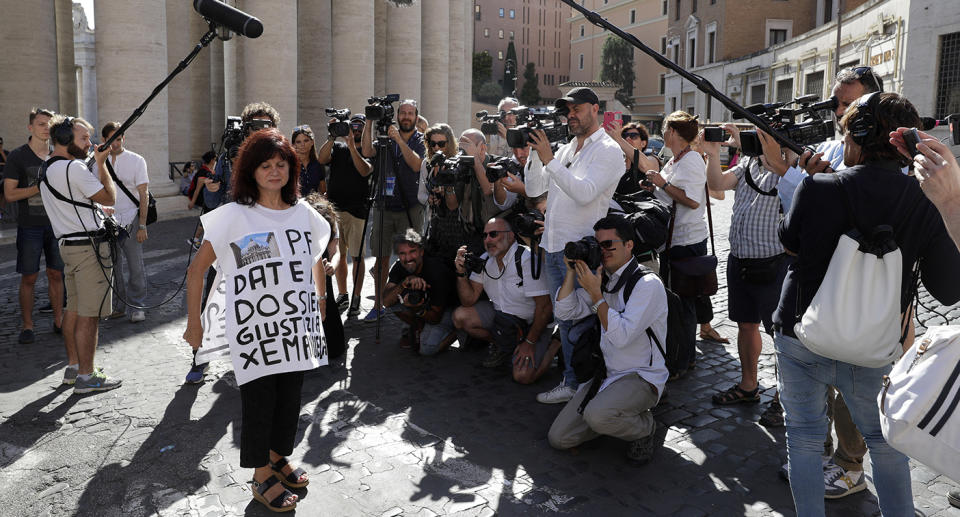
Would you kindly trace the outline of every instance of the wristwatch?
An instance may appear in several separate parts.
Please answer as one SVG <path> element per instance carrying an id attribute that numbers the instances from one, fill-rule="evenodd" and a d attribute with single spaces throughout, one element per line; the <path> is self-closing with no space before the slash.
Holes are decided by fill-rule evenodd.
<path id="1" fill-rule="evenodd" d="M 466 272 L 460 273 L 461 272 L 457 272 L 456 275 L 457 277 L 464 278 L 468 276 Z"/>
<path id="2" fill-rule="evenodd" d="M 139 227 L 140 230 L 146 230 L 147 228 L 148 227 L 144 224 L 140 224 Z"/>
<path id="3" fill-rule="evenodd" d="M 665 191 L 667 187 L 671 185 L 671 183 L 670 181 L 666 181 L 662 187 L 660 189 Z"/>
<path id="4" fill-rule="evenodd" d="M 606 302 L 605 299 L 602 298 L 599 300 L 590 307 L 591 311 L 595 314 L 598 312 L 600 305 Z"/>

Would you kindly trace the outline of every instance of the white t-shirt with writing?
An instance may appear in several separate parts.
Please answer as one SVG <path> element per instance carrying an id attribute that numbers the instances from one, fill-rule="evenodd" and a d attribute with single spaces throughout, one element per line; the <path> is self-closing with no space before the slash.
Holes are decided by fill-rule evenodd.
<path id="1" fill-rule="evenodd" d="M 149 183 L 146 160 L 140 155 L 129 150 L 125 150 L 115 157 L 111 155 L 107 158 L 113 166 L 118 178 L 130 192 L 139 203 L 138 185 Z M 124 227 L 138 220 L 138 208 L 134 203 L 122 190 L 118 184 L 116 190 L 116 202 L 114 207 L 119 221 Z M 97 165 L 93 169 L 97 172 Z"/>
<path id="2" fill-rule="evenodd" d="M 198 361 L 227 349 L 239 385 L 267 375 L 312 369 L 327 363 L 327 348 L 322 326 L 319 302 L 326 295 L 316 291 L 312 270 L 326 249 L 332 231 L 327 221 L 303 201 L 285 210 L 274 210 L 258 205 L 226 204 L 202 216 L 205 240 L 210 242 L 217 257 L 215 264 L 219 278 L 217 290 L 211 293 L 202 318 L 204 333 L 202 355 L 198 354 Z"/>
<path id="3" fill-rule="evenodd" d="M 93 204 L 89 198 L 104 188 L 95 174 L 89 170 L 82 161 L 51 158 L 46 169 L 46 177 L 51 187 L 65 197 L 81 203 Z M 81 232 L 92 232 L 102 228 L 102 220 L 92 209 L 73 205 L 54 196 L 46 185 L 41 185 L 40 191 L 43 204 L 55 235 L 58 239 L 65 235 Z M 71 240 L 84 238 L 71 236 Z"/>
<path id="4" fill-rule="evenodd" d="M 683 190 L 687 197 L 699 204 L 698 208 L 692 209 L 677 202 L 673 235 L 671 246 L 680 246 L 699 243 L 707 238 L 709 233 L 705 219 L 706 201 L 706 167 L 705 162 L 700 154 L 694 151 L 686 151 L 679 161 L 671 160 L 663 167 L 661 173 L 662 177 L 674 186 Z M 662 189 L 655 190 L 655 196 L 668 205 L 673 203 L 674 199 Z"/>

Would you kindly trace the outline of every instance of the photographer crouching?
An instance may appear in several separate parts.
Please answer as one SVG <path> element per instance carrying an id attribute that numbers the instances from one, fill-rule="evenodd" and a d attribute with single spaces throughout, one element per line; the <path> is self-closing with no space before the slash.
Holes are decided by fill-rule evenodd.
<path id="1" fill-rule="evenodd" d="M 599 220 L 594 226 L 593 246 L 600 248 L 599 257 L 590 257 L 589 262 L 599 261 L 600 267 L 583 260 L 565 260 L 565 276 L 555 306 L 557 318 L 573 320 L 597 315 L 600 325 L 599 344 L 602 360 L 593 379 L 583 386 L 564 407 L 551 426 L 548 437 L 551 446 L 560 449 L 568 449 L 603 434 L 629 441 L 627 456 L 630 461 L 642 464 L 650 461 L 655 450 L 657 425 L 651 411 L 658 401 L 668 377 L 665 359 L 659 348 L 666 343 L 668 304 L 664 287 L 659 277 L 637 263 L 632 254 L 635 239 L 632 225 L 624 217 L 613 215 Z M 583 287 L 576 288 L 575 281 Z"/>
<path id="2" fill-rule="evenodd" d="M 546 328 L 552 318 L 552 307 L 548 282 L 532 264 L 530 250 L 516 242 L 513 230 L 507 220 L 493 217 L 484 227 L 483 236 L 486 253 L 478 257 L 468 252 L 465 245 L 459 249 L 455 263 L 457 274 L 457 290 L 462 306 L 454 310 L 453 319 L 456 328 L 464 330 L 473 337 L 491 342 L 488 354 L 482 363 L 484 367 L 493 368 L 502 364 L 508 357 L 513 356 L 513 379 L 522 384 L 530 384 L 546 372 L 560 344 L 551 342 L 551 332 Z M 490 301 L 478 301 L 482 291 L 487 293 Z M 495 274 L 490 272 L 492 261 L 495 261 Z"/>
<path id="3" fill-rule="evenodd" d="M 456 337 L 452 317 L 453 309 L 456 305 L 456 293 L 453 289 L 454 279 L 452 272 L 439 258 L 425 256 L 422 236 L 411 227 L 393 237 L 393 251 L 398 255 L 398 259 L 391 268 L 383 295 L 383 305 L 387 307 L 400 303 L 403 309 L 394 313 L 408 325 L 400 341 L 401 347 L 418 349 L 421 355 L 435 355 L 447 347 Z"/>
<path id="4" fill-rule="evenodd" d="M 546 251 L 546 271 L 552 292 L 557 292 L 567 274 L 562 252 L 564 245 L 592 232 L 591 224 L 606 215 L 614 191 L 623 172 L 624 156 L 619 146 L 600 126 L 598 118 L 599 98 L 590 88 L 578 87 L 569 91 L 565 97 L 557 100 L 556 109 L 567 109 L 568 132 L 577 138 L 559 147 L 555 155 L 545 132 L 539 128 L 530 130 L 532 152 L 526 172 L 525 185 L 527 194 L 533 198 L 549 191 L 542 244 Z M 564 403 L 573 397 L 578 385 L 571 363 L 573 349 L 568 336 L 571 321 L 560 319 L 559 324 L 565 368 L 563 381 L 551 391 L 539 394 L 537 400 L 542 403 Z"/>

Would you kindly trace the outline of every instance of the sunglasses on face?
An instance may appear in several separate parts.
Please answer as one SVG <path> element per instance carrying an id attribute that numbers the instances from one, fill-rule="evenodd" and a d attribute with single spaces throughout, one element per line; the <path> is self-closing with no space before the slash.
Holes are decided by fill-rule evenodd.
<path id="1" fill-rule="evenodd" d="M 605 240 L 603 241 L 599 241 L 599 245 L 602 249 L 609 250 L 613 249 L 614 245 L 614 243 L 621 243 L 625 241 L 621 240 Z"/>
<path id="2" fill-rule="evenodd" d="M 498 237 L 498 236 L 502 234 L 507 233 L 505 230 L 492 230 L 494 231 L 487 232 L 483 232 L 481 235 L 484 240 L 488 238 L 494 239 Z"/>
<path id="3" fill-rule="evenodd" d="M 629 139 L 640 138 L 642 134 L 638 133 L 625 133 L 623 136 L 624 138 Z"/>
<path id="4" fill-rule="evenodd" d="M 430 141 L 429 144 L 430 147 L 444 147 L 447 145 L 447 141 L 443 140 L 445 141 Z"/>

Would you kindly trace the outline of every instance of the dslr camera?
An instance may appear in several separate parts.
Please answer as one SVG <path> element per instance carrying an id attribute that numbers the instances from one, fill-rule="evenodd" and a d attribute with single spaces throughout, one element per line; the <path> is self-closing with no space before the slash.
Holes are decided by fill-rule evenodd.
<path id="1" fill-rule="evenodd" d="M 458 154 L 451 158 L 446 158 L 443 154 L 438 152 L 430 159 L 429 167 L 439 167 L 436 173 L 430 177 L 430 187 L 448 187 L 467 182 L 472 177 L 475 160 L 473 156 L 462 154 Z"/>
<path id="2" fill-rule="evenodd" d="M 346 108 L 336 109 L 338 108 L 326 108 L 325 113 L 330 117 L 336 118 L 337 122 L 331 122 L 328 126 L 329 135 L 334 138 L 339 137 L 345 137 L 350 135 L 351 131 L 349 120 L 352 112 Z"/>
<path id="3" fill-rule="evenodd" d="M 549 108 L 538 110 L 524 106 L 520 106 L 511 110 L 511 114 L 516 114 L 518 126 L 507 130 L 506 140 L 509 146 L 513 148 L 524 147 L 529 143 L 533 142 L 529 135 L 533 129 L 543 129 L 552 147 L 568 141 L 568 129 L 564 119 L 569 111 L 565 108 L 560 110 Z"/>
<path id="4" fill-rule="evenodd" d="M 473 273 L 480 274 L 484 269 L 487 260 L 471 252 L 466 252 L 464 255 L 464 269 Z"/>
<path id="5" fill-rule="evenodd" d="M 409 288 L 403 288 L 401 291 L 400 296 L 405 304 L 413 306 L 420 306 L 425 304 L 429 298 L 428 294 L 425 290 L 421 290 Z"/>
<path id="6" fill-rule="evenodd" d="M 584 261 L 590 270 L 595 270 L 601 265 L 601 250 L 598 242 L 594 236 L 586 236 L 579 240 L 566 243 L 563 251 L 565 259 L 571 261 L 580 260 Z"/>
<path id="7" fill-rule="evenodd" d="M 516 175 L 521 175 L 524 167 L 510 157 L 502 157 L 488 164 L 485 170 L 486 177 L 489 182 L 493 183 L 507 176 L 507 172 Z"/>
<path id="8" fill-rule="evenodd" d="M 368 98 L 368 106 L 365 107 L 364 113 L 367 120 L 376 122 L 378 134 L 386 136 L 387 130 L 392 123 L 395 112 L 392 103 L 400 100 L 400 94 L 389 94 L 382 97 L 372 97 Z"/>
<path id="9" fill-rule="evenodd" d="M 777 134 L 802 146 L 818 144 L 826 140 L 834 135 L 834 125 L 833 120 L 823 114 L 834 111 L 837 107 L 837 99 L 832 97 L 824 101 L 818 101 L 816 95 L 808 95 L 785 102 L 758 104 L 746 107 L 747 111 L 755 114 L 770 125 Z M 763 155 L 763 150 L 756 130 L 740 131 L 741 148 L 744 155 L 753 157 Z M 797 108 L 785 108 L 794 104 Z M 801 123 L 796 121 L 802 119 Z"/>
<path id="10" fill-rule="evenodd" d="M 497 134 L 499 131 L 498 122 L 502 122 L 505 115 L 505 112 L 501 110 L 498 114 L 490 114 L 485 109 L 476 113 L 477 120 L 481 122 L 481 131 L 483 134 L 490 135 Z"/>
<path id="11" fill-rule="evenodd" d="M 523 237 L 534 239 L 540 237 L 535 233 L 543 227 L 536 223 L 545 221 L 544 214 L 538 210 L 534 209 L 516 215 L 513 224 L 517 234 Z"/>

